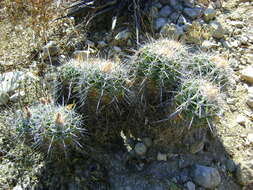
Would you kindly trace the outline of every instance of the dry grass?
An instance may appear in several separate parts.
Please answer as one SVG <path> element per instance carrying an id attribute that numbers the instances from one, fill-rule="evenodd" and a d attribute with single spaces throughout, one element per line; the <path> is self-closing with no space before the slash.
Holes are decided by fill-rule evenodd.
<path id="1" fill-rule="evenodd" d="M 74 26 L 73 20 L 69 19 L 63 19 L 53 22 L 53 20 L 61 16 L 64 12 L 63 8 L 57 7 L 54 0 L 35 0 L 31 1 L 27 0 L 3 0 L 0 4 L 0 35 L 2 38 L 0 42 L 0 62 L 5 63 L 0 65 L 0 69 L 4 71 L 13 70 L 13 67 L 23 67 L 31 64 L 35 57 L 39 57 L 38 55 L 41 49 L 48 41 L 53 40 L 59 45 L 61 50 L 66 52 L 73 46 L 69 42 L 71 38 L 72 42 L 78 38 L 83 38 L 83 35 L 80 35 Z"/>

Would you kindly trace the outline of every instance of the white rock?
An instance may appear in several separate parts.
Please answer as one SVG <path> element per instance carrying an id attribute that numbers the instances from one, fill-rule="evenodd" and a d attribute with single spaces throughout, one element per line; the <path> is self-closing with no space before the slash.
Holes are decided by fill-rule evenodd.
<path id="1" fill-rule="evenodd" d="M 104 41 L 98 41 L 97 44 L 98 42 L 98 47 L 102 48 L 107 46 L 107 43 Z"/>
<path id="2" fill-rule="evenodd" d="M 26 76 L 29 76 L 24 73 L 24 72 L 19 71 L 17 72 L 8 72 L 1 75 L 0 76 L 0 94 L 6 92 L 4 93 L 8 93 L 12 92 L 20 87 L 20 83 L 24 80 L 25 80 Z"/>
<path id="3" fill-rule="evenodd" d="M 25 92 L 23 91 L 19 91 L 21 92 L 18 92 L 14 94 L 10 97 L 10 101 L 15 102 L 16 101 L 22 97 L 26 96 L 25 95 Z"/>
<path id="4" fill-rule="evenodd" d="M 158 152 L 157 156 L 157 160 L 160 161 L 167 161 L 167 155 L 162 153 Z"/>
<path id="5" fill-rule="evenodd" d="M 249 144 L 253 144 L 253 133 L 249 133 L 247 136 L 247 140 Z"/>
<path id="6" fill-rule="evenodd" d="M 240 115 L 237 116 L 236 121 L 237 123 L 241 125 L 245 125 L 246 121 L 246 117 L 240 114 Z"/>
<path id="7" fill-rule="evenodd" d="M 253 84 L 253 66 L 248 66 L 248 67 L 242 70 L 241 73 L 241 78 L 247 82 L 251 84 Z"/>
<path id="8" fill-rule="evenodd" d="M 186 183 L 186 186 L 187 190 L 195 190 L 195 184 L 193 182 L 189 181 Z"/>

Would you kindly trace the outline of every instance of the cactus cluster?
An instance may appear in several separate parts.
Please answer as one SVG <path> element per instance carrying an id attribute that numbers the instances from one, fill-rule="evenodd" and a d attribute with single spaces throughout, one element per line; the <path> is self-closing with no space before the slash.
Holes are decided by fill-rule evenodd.
<path id="1" fill-rule="evenodd" d="M 21 111 L 17 114 L 17 118 L 15 120 L 15 128 L 20 138 L 25 138 L 25 142 L 29 143 L 33 148 L 38 149 L 43 152 L 49 155 L 54 155 L 67 154 L 69 150 L 77 149 L 83 147 L 79 141 L 81 136 L 85 134 L 85 130 L 82 125 L 82 117 L 73 110 L 68 108 L 64 106 L 57 106 L 49 102 L 42 98 L 41 103 L 30 107 L 26 106 L 23 111 Z"/>
<path id="2" fill-rule="evenodd" d="M 158 105 L 162 105 L 165 114 L 180 115 L 181 118 L 188 121 L 208 120 L 219 113 L 221 107 L 223 86 L 227 83 L 228 73 L 229 75 L 227 60 L 221 57 L 207 54 L 200 51 L 193 53 L 189 51 L 187 47 L 176 41 L 167 39 L 162 39 L 143 46 L 140 48 L 128 63 L 120 63 L 109 60 L 94 58 L 90 58 L 86 60 L 77 60 L 73 59 L 61 66 L 58 75 L 57 86 L 56 90 L 57 98 L 64 98 L 64 100 L 72 100 L 62 103 L 69 103 L 85 109 L 77 109 L 81 114 L 88 113 L 89 118 L 96 116 L 105 107 L 109 108 L 113 105 L 117 104 L 117 110 L 122 104 L 126 110 L 129 104 L 128 114 L 132 108 L 137 109 L 138 116 L 146 111 L 144 105 L 152 106 L 152 111 L 162 110 Z M 75 149 L 81 146 L 80 138 L 85 131 L 83 127 L 81 116 L 67 106 L 61 105 L 58 106 L 45 100 L 39 104 L 26 108 L 22 114 L 19 114 L 15 124 L 16 129 L 20 136 L 24 136 L 31 142 L 33 147 L 38 147 L 45 152 L 67 152 L 68 148 Z M 143 104 L 143 98 L 147 102 L 149 104 Z M 88 108 L 88 112 L 83 112 L 86 108 Z M 98 133 L 102 131 L 100 127 Z M 103 113 L 99 116 L 103 117 Z M 127 101 L 128 104 L 123 104 Z"/>

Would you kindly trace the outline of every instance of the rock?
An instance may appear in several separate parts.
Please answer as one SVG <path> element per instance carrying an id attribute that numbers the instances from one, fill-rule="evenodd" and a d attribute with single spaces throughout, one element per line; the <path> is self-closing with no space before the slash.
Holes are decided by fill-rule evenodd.
<path id="1" fill-rule="evenodd" d="M 116 38 L 114 38 L 118 45 L 119 44 L 123 44 L 124 42 L 128 42 L 127 41 L 131 36 L 131 32 L 127 29 L 125 30 L 124 30 L 118 33 L 115 37 Z"/>
<path id="2" fill-rule="evenodd" d="M 190 152 L 193 154 L 195 154 L 203 150 L 204 144 L 204 142 L 202 141 L 198 141 L 200 142 L 197 142 L 191 145 L 190 148 Z"/>
<path id="3" fill-rule="evenodd" d="M 241 125 L 245 125 L 246 121 L 246 117 L 241 114 L 237 116 L 236 121 L 237 123 Z"/>
<path id="4" fill-rule="evenodd" d="M 253 54 L 252 53 L 248 53 L 244 55 L 244 57 L 247 61 L 248 64 L 253 65 Z"/>
<path id="5" fill-rule="evenodd" d="M 0 107 L 1 105 L 5 105 L 9 102 L 10 98 L 9 95 L 5 92 L 1 93 L 0 94 Z"/>
<path id="6" fill-rule="evenodd" d="M 98 47 L 102 48 L 107 46 L 107 43 L 104 41 L 98 41 L 97 44 L 98 42 Z"/>
<path id="7" fill-rule="evenodd" d="M 248 145 L 253 144 L 253 133 L 249 133 L 247 136 L 247 143 L 250 144 Z"/>
<path id="8" fill-rule="evenodd" d="M 0 96 L 3 93 L 8 93 L 8 94 L 12 93 L 21 86 L 22 81 L 26 80 L 24 79 L 33 80 L 37 80 L 32 73 L 26 73 L 19 71 L 15 72 L 8 72 L 0 75 Z"/>
<path id="9" fill-rule="evenodd" d="M 253 183 L 253 160 L 249 161 L 240 163 L 236 170 L 236 178 L 238 182 L 242 185 L 248 185 L 252 183 Z"/>
<path id="10" fill-rule="evenodd" d="M 174 24 L 167 24 L 161 29 L 160 34 L 165 37 L 169 37 L 174 39 L 177 40 L 182 36 L 184 35 L 183 27 L 178 26 Z"/>
<path id="11" fill-rule="evenodd" d="M 25 190 L 19 185 L 18 185 L 14 187 L 13 190 Z"/>
<path id="12" fill-rule="evenodd" d="M 253 66 L 248 66 L 248 67 L 242 70 L 241 73 L 241 79 L 242 79 L 251 84 L 253 84 Z"/>
<path id="13" fill-rule="evenodd" d="M 55 56 L 59 53 L 59 49 L 58 46 L 57 46 L 55 41 L 50 41 L 43 47 L 42 52 L 43 50 L 42 55 L 44 59 L 45 59 L 49 57 L 49 56 L 53 57 L 51 56 Z"/>
<path id="14" fill-rule="evenodd" d="M 164 6 L 159 12 L 159 16 L 167 18 L 170 14 L 172 14 L 173 11 L 172 10 L 169 6 Z"/>
<path id="15" fill-rule="evenodd" d="M 157 8 L 159 9 L 162 8 L 162 4 L 158 2 L 157 2 L 152 6 Z"/>
<path id="16" fill-rule="evenodd" d="M 167 161 L 167 155 L 162 153 L 158 152 L 157 156 L 157 160 L 160 161 Z"/>
<path id="17" fill-rule="evenodd" d="M 84 50 L 77 50 L 73 52 L 73 58 L 77 60 L 82 61 L 88 60 L 90 56 L 92 53 L 92 51 Z"/>
<path id="18" fill-rule="evenodd" d="M 146 137 L 142 139 L 143 142 L 148 148 L 152 146 L 152 142 L 153 143 L 151 138 L 147 137 Z"/>
<path id="19" fill-rule="evenodd" d="M 215 21 L 214 21 L 210 23 L 210 27 L 212 34 L 213 37 L 219 39 L 223 38 L 224 34 L 224 31 L 221 24 L 219 22 Z"/>
<path id="20" fill-rule="evenodd" d="M 95 47 L 95 43 L 94 42 L 90 40 L 86 40 L 85 44 L 90 47 Z"/>
<path id="21" fill-rule="evenodd" d="M 200 165 L 195 165 L 192 171 L 192 175 L 191 173 L 194 182 L 201 186 L 205 188 L 209 188 L 211 189 L 217 187 L 221 182 L 221 178 L 219 173 L 217 169 Z"/>
<path id="22" fill-rule="evenodd" d="M 202 43 L 202 47 L 205 49 L 210 50 L 208 49 L 212 48 L 218 47 L 218 45 L 208 40 L 204 40 Z"/>
<path id="23" fill-rule="evenodd" d="M 178 12 L 174 12 L 170 15 L 169 20 L 173 23 L 177 23 L 178 19 L 179 19 L 180 15 Z"/>
<path id="24" fill-rule="evenodd" d="M 14 102 L 21 98 L 25 96 L 25 92 L 23 91 L 19 91 L 21 92 L 18 92 L 14 94 L 11 96 L 10 97 L 10 101 Z"/>
<path id="25" fill-rule="evenodd" d="M 205 10 L 203 14 L 204 14 L 204 19 L 207 23 L 208 22 L 214 19 L 216 15 L 216 11 L 214 9 L 210 8 L 209 8 Z"/>
<path id="26" fill-rule="evenodd" d="M 162 27 L 166 25 L 167 21 L 167 19 L 163 18 L 157 18 L 154 23 L 154 27 L 156 31 L 157 29 L 157 31 L 162 28 Z"/>
<path id="27" fill-rule="evenodd" d="M 183 11 L 185 15 L 189 17 L 189 18 L 193 20 L 194 19 L 195 19 L 201 16 L 202 14 L 202 10 L 204 9 L 197 7 L 193 8 L 185 8 Z"/>
<path id="28" fill-rule="evenodd" d="M 180 17 L 178 19 L 177 24 L 182 25 L 186 24 L 187 22 L 186 18 L 182 15 L 180 15 Z"/>
<path id="29" fill-rule="evenodd" d="M 145 155 L 146 151 L 147 153 L 147 148 L 145 144 L 143 143 L 137 143 L 134 148 L 134 150 L 137 155 L 141 156 Z"/>
<path id="30" fill-rule="evenodd" d="M 113 46 L 112 50 L 116 53 L 119 53 L 123 50 L 121 48 L 117 46 Z"/>
<path id="31" fill-rule="evenodd" d="M 249 94 L 247 98 L 247 101 L 246 102 L 249 107 L 253 109 L 253 94 Z"/>
<path id="32" fill-rule="evenodd" d="M 231 24 L 231 25 L 241 29 L 242 28 L 244 27 L 244 22 L 240 21 L 230 21 L 229 24 Z"/>
<path id="33" fill-rule="evenodd" d="M 233 172 L 236 170 L 236 166 L 233 160 L 229 159 L 228 158 L 225 162 L 226 169 L 230 172 L 232 173 Z"/>
<path id="34" fill-rule="evenodd" d="M 195 190 L 195 184 L 193 182 L 189 181 L 188 181 L 185 186 L 186 186 L 187 190 Z"/>

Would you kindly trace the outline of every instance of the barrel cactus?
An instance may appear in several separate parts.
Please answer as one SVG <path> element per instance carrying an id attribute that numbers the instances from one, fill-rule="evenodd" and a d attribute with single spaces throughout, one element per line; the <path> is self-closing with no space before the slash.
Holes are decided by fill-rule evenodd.
<path id="1" fill-rule="evenodd" d="M 73 110 L 67 107 L 63 106 L 56 106 L 48 101 L 44 100 L 38 104 L 30 107 L 26 106 L 23 111 L 20 111 L 17 115 L 14 125 L 19 137 L 25 139 L 25 142 L 32 147 L 39 150 L 44 153 L 48 155 L 66 155 L 70 150 L 74 150 L 82 148 L 80 140 L 86 131 L 83 127 L 82 121 L 82 117 Z"/>

